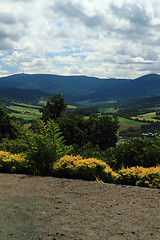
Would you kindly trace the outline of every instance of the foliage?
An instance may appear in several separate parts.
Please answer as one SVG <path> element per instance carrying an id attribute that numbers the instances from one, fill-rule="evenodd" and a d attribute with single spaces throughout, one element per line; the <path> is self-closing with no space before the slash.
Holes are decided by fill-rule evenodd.
<path id="1" fill-rule="evenodd" d="M 64 141 L 63 136 L 62 136 L 58 125 L 52 120 L 48 121 L 45 125 L 45 122 L 39 119 L 39 128 L 38 128 L 36 133 L 32 134 L 28 134 L 24 132 L 25 141 L 28 147 L 28 149 L 26 153 L 26 157 L 28 165 L 31 171 L 31 173 L 38 175 L 51 175 L 53 167 L 53 163 L 57 161 L 57 159 L 58 159 L 68 152 L 72 148 L 64 146 Z"/>
<path id="2" fill-rule="evenodd" d="M 123 169 L 120 170 L 117 175 L 116 182 L 116 183 L 120 184 L 133 185 L 144 187 L 155 188 L 160 188 L 160 166 L 158 166 L 156 167 L 147 168 L 141 167 L 134 167 Z"/>
<path id="3" fill-rule="evenodd" d="M 23 155 L 19 154 L 13 154 L 9 152 L 1 151 L 0 152 L 0 172 L 11 173 L 26 173 L 27 171 L 26 165 L 25 163 L 25 159 Z"/>
<path id="4" fill-rule="evenodd" d="M 42 114 L 42 119 L 46 121 L 50 119 L 56 120 L 66 108 L 67 106 L 68 105 L 64 103 L 64 99 L 63 95 L 59 94 L 55 94 L 55 95 L 49 98 L 49 102 L 48 100 L 46 106 L 44 106 L 39 110 Z"/>
<path id="5" fill-rule="evenodd" d="M 77 108 L 73 110 L 72 111 L 73 114 L 85 116 L 95 115 L 99 114 L 98 108 L 96 107 L 85 107 L 81 108 Z"/>
<path id="6" fill-rule="evenodd" d="M 7 110 L 7 106 L 11 105 L 11 101 L 12 103 L 11 99 L 8 98 L 3 96 L 0 94 L 0 106 L 4 108 L 6 112 Z M 8 112 L 9 112 L 9 111 L 8 110 Z"/>
<path id="7" fill-rule="evenodd" d="M 89 128 L 88 121 L 84 119 L 84 117 L 83 116 L 71 114 L 72 115 L 64 115 L 60 118 L 58 120 L 58 124 L 60 128 L 63 133 L 64 138 L 65 138 L 67 146 L 68 145 L 77 145 L 80 147 L 86 145 L 87 141 L 88 143 L 89 133 Z"/>
<path id="8" fill-rule="evenodd" d="M 81 156 L 73 156 L 65 155 L 52 165 L 53 170 L 52 173 L 53 176 L 71 178 L 81 179 L 91 181 L 105 182 L 121 184 L 137 186 L 152 188 L 160 188 L 160 166 L 153 167 L 147 168 L 137 166 L 129 168 L 123 168 L 116 172 L 111 169 L 109 165 L 102 161 L 94 158 L 83 159 Z M 9 152 L 0 151 L 0 172 L 7 173 L 28 173 L 28 167 L 27 162 L 22 154 L 13 154 Z"/>
<path id="9" fill-rule="evenodd" d="M 140 186 L 152 188 L 160 188 L 160 166 L 148 168 L 140 167 L 139 166 L 128 168 L 123 168 L 118 171 L 113 171 L 110 167 L 110 166 L 103 162 L 103 161 L 92 158 L 84 159 L 80 156 L 72 156 L 66 155 L 63 157 L 53 165 L 53 170 L 54 176 L 60 177 L 82 179 L 92 181 L 105 182 L 121 184 L 137 186 Z"/>
<path id="10" fill-rule="evenodd" d="M 91 127 L 90 132 L 94 133 L 91 141 L 93 144 L 94 145 L 98 145 L 102 151 L 110 147 L 114 147 L 116 145 L 117 139 L 117 133 L 119 126 L 119 122 L 117 118 L 116 117 L 113 119 L 109 116 L 104 116 L 106 117 L 92 118 L 91 118 L 89 123 Z"/>
<path id="11" fill-rule="evenodd" d="M 11 140 L 7 138 L 2 139 L 2 142 L 0 146 L 4 151 L 10 152 L 14 154 L 16 153 L 16 154 L 24 152 L 28 151 L 27 150 L 27 145 L 23 138 L 22 137 L 20 138 L 21 137 Z"/>
<path id="12" fill-rule="evenodd" d="M 18 128 L 16 127 L 18 127 L 4 110 L 1 106 L 0 109 L 0 143 L 2 140 L 2 138 L 6 138 L 13 139 L 17 137 L 18 133 Z"/>
<path id="13" fill-rule="evenodd" d="M 119 127 L 119 123 L 117 118 L 112 119 L 112 118 L 108 116 L 102 117 L 90 117 L 87 119 L 79 115 L 65 115 L 58 119 L 58 123 L 61 129 L 66 140 L 66 144 L 74 144 L 78 146 L 78 147 L 82 147 L 86 145 L 87 144 L 91 144 L 94 146 L 98 146 L 102 150 L 106 149 L 106 148 L 115 146 L 115 145 L 117 141 L 117 131 Z"/>
<path id="14" fill-rule="evenodd" d="M 108 149 L 106 153 L 106 162 L 114 169 L 120 169 L 123 167 L 130 167 L 137 166 L 150 167 L 157 166 L 160 162 L 160 150 L 156 149 L 153 142 L 147 139 L 135 138 L 123 143 L 122 143 L 118 145 L 114 148 Z"/>
<path id="15" fill-rule="evenodd" d="M 112 181 L 112 174 L 111 176 L 112 169 L 104 162 L 103 161 L 92 158 L 84 159 L 80 156 L 72 156 L 66 155 L 63 157 L 58 161 L 54 164 L 53 169 L 54 176 L 72 178 L 87 180 L 95 181 L 98 180 L 110 182 Z"/>

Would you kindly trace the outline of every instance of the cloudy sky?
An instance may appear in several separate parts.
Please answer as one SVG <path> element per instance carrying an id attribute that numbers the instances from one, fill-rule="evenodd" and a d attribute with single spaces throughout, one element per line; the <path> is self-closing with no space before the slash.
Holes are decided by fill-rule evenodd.
<path id="1" fill-rule="evenodd" d="M 66 75 L 85 75 L 103 78 L 117 77 L 118 78 L 135 78 L 150 73 L 160 73 L 160 0 L 59 0 L 0 0 L 0 76 L 10 75 L 16 73 L 44 73 Z"/>

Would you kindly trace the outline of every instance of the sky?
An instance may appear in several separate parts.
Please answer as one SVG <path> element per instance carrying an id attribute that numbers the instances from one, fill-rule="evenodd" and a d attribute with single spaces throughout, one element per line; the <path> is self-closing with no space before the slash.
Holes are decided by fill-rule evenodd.
<path id="1" fill-rule="evenodd" d="M 130 78 L 134 79 L 143 75 L 151 73 L 155 73 L 160 74 L 160 0 L 59 0 L 0 0 L 0 77 L 18 73 L 36 73 L 66 75 L 84 75 L 102 78 Z"/>

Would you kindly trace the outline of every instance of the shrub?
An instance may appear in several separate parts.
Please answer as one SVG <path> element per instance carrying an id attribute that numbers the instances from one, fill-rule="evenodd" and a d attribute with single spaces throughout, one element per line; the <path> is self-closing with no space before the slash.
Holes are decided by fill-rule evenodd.
<path id="1" fill-rule="evenodd" d="M 71 149 L 70 147 L 66 147 L 64 144 L 63 136 L 61 136 L 61 133 L 58 125 L 52 120 L 48 121 L 45 125 L 45 122 L 39 119 L 38 128 L 36 133 L 32 134 L 26 134 L 24 131 L 25 140 L 28 147 L 26 154 L 27 163 L 31 173 L 37 175 L 42 175 L 46 176 L 52 174 L 53 167 L 53 163 L 55 162 L 61 157 L 65 154 Z"/>
<path id="2" fill-rule="evenodd" d="M 148 168 L 140 167 L 136 166 L 138 167 L 133 167 L 119 170 L 117 175 L 116 178 L 116 183 L 120 184 L 124 184 L 129 185 L 146 187 L 155 188 L 160 188 L 160 166 Z"/>
<path id="3" fill-rule="evenodd" d="M 63 117 L 59 118 L 58 121 L 60 127 L 66 140 L 67 145 L 68 144 L 76 145 L 79 147 L 83 147 L 87 144 L 91 144 L 93 146 L 98 146 L 102 150 L 106 150 L 107 148 L 115 146 L 117 141 L 117 132 L 119 127 L 119 123 L 117 118 L 111 118 L 110 116 L 96 117 L 91 116 L 87 119 L 79 115 L 76 115 L 72 114 L 68 116 L 67 115 L 63 115 Z"/>
<path id="4" fill-rule="evenodd" d="M 154 188 L 160 188 L 160 166 L 154 167 L 149 168 L 139 167 L 138 166 L 124 169 L 124 168 L 116 172 L 111 169 L 109 165 L 108 165 L 104 162 L 103 161 L 92 158 L 84 159 L 83 160 L 81 156 L 73 156 L 65 155 L 65 156 L 55 163 L 53 167 L 53 172 L 54 176 L 59 177 L 71 178 L 96 181 L 101 181 L 110 183 L 125 184 L 125 185 L 140 186 Z"/>
<path id="5" fill-rule="evenodd" d="M 5 151 L 10 152 L 15 154 L 16 152 L 16 154 L 24 152 L 27 150 L 27 145 L 22 138 L 19 138 L 12 140 L 5 138 L 3 140 L 2 138 L 1 148 Z"/>
<path id="6" fill-rule="evenodd" d="M 25 173 L 27 172 L 26 163 L 25 165 L 25 160 L 24 156 L 23 156 L 20 154 L 13 154 L 9 152 L 1 151 L 0 152 L 0 172 L 7 173 Z"/>
<path id="7" fill-rule="evenodd" d="M 106 162 L 115 170 L 121 169 L 123 166 L 124 168 L 136 166 L 151 167 L 157 166 L 160 162 L 160 149 L 157 149 L 154 145 L 152 141 L 145 139 L 137 138 L 135 138 L 131 140 L 122 144 L 120 144 L 114 148 L 108 149 L 106 152 Z"/>
<path id="8" fill-rule="evenodd" d="M 139 181 L 136 182 L 137 187 L 138 186 L 154 188 L 160 188 L 160 166 L 156 166 L 158 167 L 145 168 L 141 169 L 140 173 L 139 174 Z"/>
<path id="9" fill-rule="evenodd" d="M 81 156 L 73 156 L 65 155 L 65 156 L 55 163 L 53 169 L 54 175 L 60 177 L 77 178 L 79 179 L 96 181 L 101 180 L 107 182 L 112 182 L 112 169 L 104 162 L 103 161 L 92 158 L 84 159 L 83 160 Z"/>

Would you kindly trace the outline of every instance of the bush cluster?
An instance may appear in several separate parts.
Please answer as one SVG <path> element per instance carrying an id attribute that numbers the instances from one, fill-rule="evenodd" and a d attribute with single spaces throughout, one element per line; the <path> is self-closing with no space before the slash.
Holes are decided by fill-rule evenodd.
<path id="1" fill-rule="evenodd" d="M 136 166 L 138 167 L 133 167 L 119 170 L 118 173 L 116 181 L 116 183 L 137 186 L 155 188 L 160 188 L 160 166 L 147 168 Z"/>
<path id="2" fill-rule="evenodd" d="M 61 177 L 81 179 L 85 180 L 100 181 L 110 183 L 124 184 L 128 185 L 139 186 L 154 188 L 160 188 L 160 166 L 153 167 L 147 168 L 136 166 L 137 167 L 125 168 L 127 169 L 123 168 L 121 170 L 117 171 L 113 171 L 111 167 L 104 162 L 100 160 L 94 159 L 95 158 L 84 159 L 83 160 L 81 156 L 72 156 L 66 155 L 54 164 L 53 168 L 53 172 L 54 176 Z"/>
<path id="3" fill-rule="evenodd" d="M 160 164 L 160 149 L 159 149 L 155 147 L 153 142 L 147 139 L 138 138 L 134 138 L 129 141 L 126 142 L 118 145 L 114 148 L 111 148 L 106 151 L 106 161 L 114 170 L 118 170 L 122 168 L 122 167 L 126 168 L 128 167 L 141 166 L 146 168 L 153 167 L 154 167 Z"/>
<path id="4" fill-rule="evenodd" d="M 9 152 L 1 151 L 0 152 L 0 172 L 7 173 L 26 173 L 27 171 L 26 162 L 24 156 L 20 154 L 13 154 Z"/>
<path id="5" fill-rule="evenodd" d="M 112 173 L 111 175 L 112 169 L 105 162 L 92 158 L 84 159 L 80 156 L 73 156 L 65 155 L 65 156 L 55 163 L 53 167 L 53 172 L 54 176 L 61 177 L 73 178 L 87 180 L 96 181 L 100 180 L 110 182 L 114 181 L 111 179 Z"/>
<path id="6" fill-rule="evenodd" d="M 123 184 L 128 185 L 145 187 L 152 188 L 160 188 L 160 166 L 153 167 L 147 168 L 137 166 L 129 168 L 123 168 L 118 171 L 113 171 L 111 167 L 101 160 L 96 159 L 92 158 L 84 159 L 80 156 L 73 156 L 65 155 L 57 161 L 58 162 L 53 163 L 53 168 L 52 175 L 55 177 L 63 177 L 67 178 L 80 179 L 89 181 L 93 181 L 110 183 Z M 20 154 L 13 154 L 9 152 L 0 151 L 0 172 L 7 173 L 27 173 L 29 172 L 26 160 L 24 156 Z"/>

